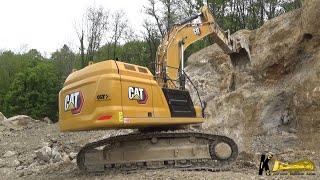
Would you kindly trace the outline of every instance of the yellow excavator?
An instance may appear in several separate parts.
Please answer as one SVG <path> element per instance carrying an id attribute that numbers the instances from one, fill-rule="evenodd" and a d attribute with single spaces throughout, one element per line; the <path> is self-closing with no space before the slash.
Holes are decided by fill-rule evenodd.
<path id="1" fill-rule="evenodd" d="M 180 128 L 204 122 L 204 115 L 205 103 L 201 102 L 199 106 L 195 106 L 191 99 L 189 92 L 185 89 L 185 83 L 187 79 L 191 80 L 184 71 L 184 50 L 193 43 L 205 37 L 210 35 L 219 46 L 227 53 L 233 56 L 244 49 L 248 51 L 248 47 L 243 40 L 232 38 L 228 32 L 224 32 L 217 24 L 212 13 L 207 6 L 203 6 L 200 12 L 174 25 L 162 41 L 157 51 L 156 68 L 155 76 L 145 67 L 114 60 L 108 60 L 94 64 L 90 63 L 87 67 L 72 73 L 68 76 L 59 95 L 59 121 L 61 131 L 83 131 L 103 129 L 139 129 L 131 133 L 111 137 L 85 145 L 79 152 L 77 156 L 77 164 L 80 170 L 87 172 L 126 171 L 146 169 L 173 168 L 187 170 L 209 170 L 214 171 L 228 168 L 237 159 L 238 151 L 236 143 L 231 139 L 225 136 L 203 133 L 200 129 Z"/>

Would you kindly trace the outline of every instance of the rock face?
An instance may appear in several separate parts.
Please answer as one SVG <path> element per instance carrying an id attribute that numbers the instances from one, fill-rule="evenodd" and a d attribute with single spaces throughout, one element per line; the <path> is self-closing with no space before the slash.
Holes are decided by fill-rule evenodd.
<path id="1" fill-rule="evenodd" d="M 308 34 L 314 36 L 320 36 L 319 28 L 320 26 L 319 15 L 320 17 L 320 3 L 316 1 L 319 1 L 317 0 L 308 0 L 304 2 L 304 10 L 302 14 L 302 23 L 303 29 L 302 29 L 304 34 Z"/>
<path id="2" fill-rule="evenodd" d="M 320 34 L 319 26 L 320 1 L 312 0 L 305 2 L 302 8 L 275 18 L 265 23 L 261 28 L 252 31 L 244 30 L 235 33 L 236 36 L 240 35 L 247 38 L 250 44 L 251 58 L 241 58 L 233 60 L 215 44 L 203 49 L 189 57 L 186 71 L 200 92 L 200 96 L 207 102 L 208 106 L 206 110 L 207 120 L 203 126 L 210 132 L 220 133 L 231 137 L 237 141 L 241 151 L 256 153 L 267 151 L 280 152 L 287 148 L 305 148 L 315 150 L 320 149 L 320 140 L 313 138 L 319 136 L 320 124 Z M 192 99 L 196 102 L 198 98 L 191 84 L 187 82 L 187 87 L 191 92 Z"/>

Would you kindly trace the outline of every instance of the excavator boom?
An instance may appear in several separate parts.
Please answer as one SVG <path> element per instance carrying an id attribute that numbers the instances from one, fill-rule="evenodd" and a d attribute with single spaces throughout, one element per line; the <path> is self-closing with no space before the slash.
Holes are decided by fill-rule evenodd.
<path id="1" fill-rule="evenodd" d="M 226 53 L 230 55 L 239 53 L 241 49 L 245 49 L 245 50 L 250 58 L 250 54 L 248 44 L 244 39 L 238 39 L 231 37 L 229 31 L 226 32 L 221 29 L 215 20 L 214 16 L 209 10 L 208 6 L 203 6 L 200 13 L 187 18 L 179 23 L 175 24 L 171 30 L 167 34 L 162 41 L 158 48 L 157 54 L 156 67 L 156 78 L 158 83 L 164 87 L 185 89 L 180 85 L 183 80 L 183 76 L 180 76 L 183 74 L 184 62 L 183 54 L 185 49 L 192 44 L 199 40 L 203 39 L 204 37 L 211 36 L 215 43 L 217 43 L 222 50 Z M 200 23 L 196 22 L 192 23 L 191 21 L 198 18 L 202 19 Z"/>

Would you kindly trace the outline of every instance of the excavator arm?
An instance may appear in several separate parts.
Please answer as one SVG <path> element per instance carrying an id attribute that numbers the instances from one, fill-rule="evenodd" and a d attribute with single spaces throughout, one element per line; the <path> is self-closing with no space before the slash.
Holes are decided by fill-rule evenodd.
<path id="1" fill-rule="evenodd" d="M 209 10 L 208 6 L 203 6 L 201 9 L 201 13 L 192 16 L 186 19 L 179 23 L 175 24 L 173 28 L 171 29 L 163 40 L 158 48 L 157 54 L 156 67 L 156 79 L 160 86 L 163 87 L 173 89 L 184 89 L 184 83 L 185 79 L 184 74 L 184 51 L 187 47 L 201 39 L 205 37 L 210 35 L 223 51 L 229 55 L 239 53 L 241 49 L 245 49 L 250 58 L 249 48 L 247 44 L 244 39 L 236 39 L 230 36 L 229 30 L 226 32 L 221 29 L 215 20 L 214 16 Z M 191 21 L 200 17 L 202 23 L 192 23 Z"/>

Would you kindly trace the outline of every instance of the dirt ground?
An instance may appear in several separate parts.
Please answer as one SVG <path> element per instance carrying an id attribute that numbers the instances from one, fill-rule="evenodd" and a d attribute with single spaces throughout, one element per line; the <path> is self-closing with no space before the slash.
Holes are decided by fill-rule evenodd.
<path id="1" fill-rule="evenodd" d="M 75 133 L 59 133 L 58 124 L 48 124 L 41 121 L 31 120 L 28 124 L 21 129 L 12 129 L 0 124 L 0 145 L 1 149 L 0 156 L 0 171 L 1 179 L 200 179 L 258 179 L 270 178 L 265 176 L 258 176 L 258 169 L 259 157 L 248 158 L 246 154 L 241 153 L 238 160 L 230 171 L 220 172 L 192 171 L 168 170 L 153 170 L 133 172 L 129 174 L 111 173 L 97 175 L 93 174 L 84 174 L 78 169 L 74 160 L 70 157 L 54 163 L 50 162 L 44 163 L 38 160 L 35 152 L 47 144 L 52 147 L 57 146 L 61 154 L 69 154 L 73 152 L 77 152 L 82 146 L 88 142 L 107 137 L 112 133 L 120 133 L 116 131 L 79 132 Z M 286 179 L 288 178 L 299 179 L 303 178 L 314 179 L 320 178 L 318 171 L 316 176 L 288 176 L 284 175 L 275 177 L 278 179 Z M 320 162 L 319 154 L 313 153 L 312 159 L 317 160 L 316 162 Z M 12 151 L 16 153 L 9 157 L 4 157 L 7 151 Z M 301 151 L 293 154 L 307 154 L 311 153 Z M 126 133 L 124 129 L 121 133 Z M 15 164 L 16 159 L 19 163 Z"/>

